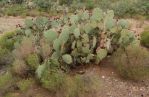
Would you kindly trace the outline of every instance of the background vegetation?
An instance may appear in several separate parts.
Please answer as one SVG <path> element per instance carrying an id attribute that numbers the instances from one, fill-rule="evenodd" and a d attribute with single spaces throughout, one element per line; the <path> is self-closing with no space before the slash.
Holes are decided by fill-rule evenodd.
<path id="1" fill-rule="evenodd" d="M 92 9 L 95 7 L 99 7 L 105 11 L 109 9 L 114 10 L 116 16 L 121 17 L 136 17 L 145 16 L 147 19 L 149 16 L 148 17 L 149 11 L 149 1 L 147 0 L 70 0 L 72 1 L 68 0 L 1 0 L 0 3 L 0 4 L 2 7 L 0 11 L 1 13 L 1 15 L 7 15 L 16 16 L 20 15 L 24 16 L 28 15 L 30 16 L 45 15 L 45 13 L 52 16 L 53 14 L 67 12 L 73 12 L 77 9 L 84 9 L 84 8 L 88 9 Z M 29 12 L 32 10 L 32 13 Z"/>

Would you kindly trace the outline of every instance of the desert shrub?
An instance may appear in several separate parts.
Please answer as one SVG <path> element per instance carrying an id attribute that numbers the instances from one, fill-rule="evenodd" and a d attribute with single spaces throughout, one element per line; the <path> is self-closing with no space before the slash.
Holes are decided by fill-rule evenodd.
<path id="1" fill-rule="evenodd" d="M 57 72 L 51 72 L 47 70 L 46 70 L 43 75 L 41 79 L 42 86 L 52 92 L 56 93 L 58 91 L 62 91 L 62 89 L 64 89 L 66 84 L 65 81 L 66 83 L 65 79 L 66 81 L 65 76 L 63 73 Z"/>
<path id="2" fill-rule="evenodd" d="M 117 16 L 123 17 L 127 15 L 127 16 L 130 15 L 128 16 L 141 15 L 147 15 L 148 13 L 149 8 L 149 4 L 147 0 L 140 0 L 142 1 L 138 0 L 120 0 L 116 2 L 111 4 L 111 7 L 114 11 Z"/>
<path id="3" fill-rule="evenodd" d="M 4 97 L 18 97 L 20 96 L 15 93 L 7 93 L 7 95 L 6 93 Z"/>
<path id="4" fill-rule="evenodd" d="M 21 4 L 26 0 L 9 0 L 12 2 L 10 3 L 17 4 Z"/>
<path id="5" fill-rule="evenodd" d="M 100 0 L 99 3 L 100 7 L 104 10 L 111 9 L 111 6 L 110 5 L 112 4 L 111 0 L 110 1 L 108 0 Z"/>
<path id="6" fill-rule="evenodd" d="M 144 48 L 137 46 L 131 46 L 127 47 L 125 51 L 121 49 L 118 50 L 114 55 L 114 64 L 118 72 L 123 78 L 132 80 L 137 81 L 144 79 L 149 77 L 149 52 Z"/>
<path id="7" fill-rule="evenodd" d="M 52 5 L 51 0 L 34 0 L 35 3 L 40 10 L 46 11 L 50 10 L 50 9 Z"/>
<path id="8" fill-rule="evenodd" d="M 149 48 L 149 31 L 144 31 L 141 35 L 141 44 L 144 46 Z"/>
<path id="9" fill-rule="evenodd" d="M 13 52 L 15 56 L 15 57 L 19 59 L 24 59 L 29 55 L 33 53 L 35 49 L 34 47 L 33 40 L 31 37 L 27 38 L 29 37 L 24 37 L 21 42 L 19 45 L 18 43 L 18 47 L 17 45 L 16 50 L 15 48 Z"/>
<path id="10" fill-rule="evenodd" d="M 94 8 L 96 4 L 95 1 L 91 0 L 86 0 L 85 5 L 87 9 L 93 9 Z"/>
<path id="11" fill-rule="evenodd" d="M 100 81 L 99 76 L 98 78 L 95 73 L 94 76 L 91 72 L 91 74 L 80 75 L 76 74 L 74 75 L 70 75 L 68 71 L 68 73 L 64 72 L 64 70 L 61 70 L 59 66 L 58 65 L 57 61 L 55 61 L 53 59 L 51 63 L 50 60 L 39 66 L 36 72 L 38 80 L 39 80 L 42 86 L 43 87 L 47 89 L 57 97 L 86 97 L 87 95 L 91 95 L 96 94 L 96 93 L 100 86 Z"/>
<path id="12" fill-rule="evenodd" d="M 130 7 L 134 5 L 131 4 L 133 3 L 128 0 L 121 0 L 117 2 L 112 5 L 112 7 L 116 15 L 120 16 L 124 16 L 122 15 L 127 14 L 127 12 L 132 8 Z"/>
<path id="13" fill-rule="evenodd" d="M 12 51 L 15 47 L 14 44 L 15 46 L 15 42 L 19 40 L 16 36 L 15 38 L 16 32 L 16 31 L 12 32 L 7 32 L 3 35 L 0 36 L 0 64 L 3 65 L 9 64 L 12 63 L 13 59 L 13 56 Z"/>
<path id="14" fill-rule="evenodd" d="M 75 0 L 60 0 L 59 3 L 61 5 L 66 5 L 70 6 Z M 75 1 L 79 2 L 77 0 Z"/>
<path id="15" fill-rule="evenodd" d="M 24 79 L 20 80 L 17 84 L 19 89 L 23 92 L 27 91 L 32 85 L 34 82 L 34 80 L 30 78 L 28 79 Z"/>
<path id="16" fill-rule="evenodd" d="M 78 74 L 75 75 L 71 77 L 67 78 L 67 86 L 68 84 L 67 91 L 67 96 L 70 97 L 85 97 L 90 96 L 88 97 L 93 97 L 97 96 L 96 94 L 98 91 L 100 87 L 100 79 L 96 76 L 98 75 L 88 74 L 90 75 L 83 74 L 85 75 L 76 75 Z"/>
<path id="17" fill-rule="evenodd" d="M 10 72 L 6 72 L 6 73 L 0 75 L 0 88 L 1 92 L 3 88 L 4 89 L 8 86 L 13 82 L 13 80 L 12 76 Z"/>
<path id="18" fill-rule="evenodd" d="M 14 44 L 16 40 L 14 37 L 16 34 L 16 32 L 14 31 L 12 32 L 7 32 L 1 36 L 0 37 L 0 46 L 3 48 L 5 48 L 9 50 L 13 50 L 14 48 Z"/>
<path id="19" fill-rule="evenodd" d="M 90 95 L 95 96 L 99 88 L 100 84 L 99 82 L 100 82 L 98 78 L 95 77 L 95 75 L 88 76 L 86 75 L 79 75 L 71 76 L 71 75 L 60 72 L 51 72 L 48 70 L 49 71 L 45 71 L 41 79 L 42 86 L 47 89 L 51 92 L 57 95 L 55 96 L 57 97 L 61 96 L 62 97 L 85 97 Z"/>
<path id="20" fill-rule="evenodd" d="M 39 56 L 35 53 L 33 54 L 31 54 L 27 56 L 26 60 L 27 64 L 30 68 L 30 69 L 35 70 L 36 70 L 40 63 L 39 64 L 40 61 Z"/>
<path id="21" fill-rule="evenodd" d="M 25 77 L 27 74 L 28 72 L 29 74 L 28 70 L 29 72 L 29 68 L 28 67 L 23 60 L 16 59 L 13 63 L 12 66 L 12 73 L 15 75 L 17 75 L 21 77 Z"/>
<path id="22" fill-rule="evenodd" d="M 4 14 L 8 15 L 8 16 L 26 16 L 26 14 L 28 10 L 27 10 L 27 8 L 25 7 L 25 5 L 22 4 L 14 4 L 14 5 L 10 5 L 9 7 L 7 7 L 4 9 Z M 11 6 L 11 7 L 10 7 Z"/>
<path id="23" fill-rule="evenodd" d="M 12 63 L 14 59 L 13 55 L 12 54 L 8 49 L 4 48 L 1 48 L 0 46 L 0 65 L 7 65 Z"/>

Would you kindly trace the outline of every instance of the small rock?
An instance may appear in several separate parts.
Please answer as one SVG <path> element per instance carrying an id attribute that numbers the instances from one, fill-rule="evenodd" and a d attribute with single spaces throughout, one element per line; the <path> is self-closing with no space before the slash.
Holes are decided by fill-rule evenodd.
<path id="1" fill-rule="evenodd" d="M 102 76 L 103 79 L 105 79 L 105 76 Z"/>
<path id="2" fill-rule="evenodd" d="M 84 71 L 79 71 L 76 73 L 80 74 L 84 74 L 86 72 Z"/>

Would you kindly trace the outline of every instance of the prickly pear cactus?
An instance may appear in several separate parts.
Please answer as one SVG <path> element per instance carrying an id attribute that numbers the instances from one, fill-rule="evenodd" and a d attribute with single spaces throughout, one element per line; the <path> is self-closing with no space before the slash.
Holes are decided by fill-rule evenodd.
<path id="1" fill-rule="evenodd" d="M 128 29 L 129 28 L 129 24 L 127 20 L 121 19 L 118 21 L 118 25 L 124 29 Z"/>
<path id="2" fill-rule="evenodd" d="M 107 56 L 107 50 L 105 49 L 101 49 L 97 51 L 96 62 L 97 64 L 103 59 Z"/>
<path id="3" fill-rule="evenodd" d="M 73 62 L 71 55 L 67 54 L 66 54 L 62 56 L 63 61 L 68 64 L 72 64 Z"/>
<path id="4" fill-rule="evenodd" d="M 32 19 L 26 19 L 25 22 L 25 27 L 28 28 L 32 27 L 33 26 L 33 22 Z"/>
<path id="5" fill-rule="evenodd" d="M 44 32 L 44 36 L 46 39 L 47 40 L 49 41 L 47 42 L 52 42 L 58 37 L 58 33 L 51 29 L 49 30 Z"/>
<path id="6" fill-rule="evenodd" d="M 41 18 L 41 17 L 34 20 L 27 20 L 25 24 L 27 24 L 26 25 L 22 32 L 27 36 L 29 37 L 31 33 L 31 35 L 37 38 L 34 40 L 38 40 L 36 44 L 40 44 L 38 43 L 41 39 L 46 40 L 46 41 L 51 47 L 51 54 L 49 55 L 49 59 L 55 59 L 61 64 L 73 64 L 81 65 L 79 64 L 99 63 L 110 53 L 111 55 L 112 50 L 115 49 L 115 45 L 118 47 L 125 46 L 129 45 L 134 39 L 134 37 L 132 33 L 128 30 L 129 26 L 128 22 L 122 19 L 117 21 L 114 17 L 114 12 L 111 10 L 104 12 L 99 8 L 95 8 L 90 14 L 87 10 L 82 11 L 84 10 L 79 11 L 74 14 L 69 16 L 69 15 L 59 17 L 55 19 L 56 18 L 50 18 L 50 21 L 46 18 Z M 39 72 L 44 67 L 40 66 L 39 66 Z M 38 73 L 39 77 L 41 76 L 40 72 Z M 40 45 L 38 45 L 38 46 L 40 50 Z"/>
<path id="7" fill-rule="evenodd" d="M 101 9 L 99 8 L 95 8 L 92 13 L 91 20 L 92 20 L 100 22 L 100 21 L 103 17 L 103 13 Z"/>

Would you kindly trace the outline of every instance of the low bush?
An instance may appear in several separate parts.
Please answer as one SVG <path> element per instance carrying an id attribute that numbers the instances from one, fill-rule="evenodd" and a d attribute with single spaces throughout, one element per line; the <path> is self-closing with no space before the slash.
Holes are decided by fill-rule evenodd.
<path id="1" fill-rule="evenodd" d="M 28 67 L 23 60 L 20 60 L 18 59 L 14 61 L 12 65 L 12 73 L 15 75 L 17 75 L 21 77 L 25 77 L 27 75 L 29 68 Z"/>
<path id="2" fill-rule="evenodd" d="M 137 46 L 130 46 L 126 48 L 125 51 L 121 49 L 118 50 L 114 55 L 114 61 L 113 61 L 116 68 L 118 72 L 123 78 L 132 80 L 137 81 L 142 80 L 148 78 L 149 78 L 149 53 L 147 49 Z"/>
<path id="3" fill-rule="evenodd" d="M 95 75 L 88 76 L 86 75 L 79 75 L 71 76 L 67 74 L 60 72 L 52 72 L 48 71 L 44 73 L 42 79 L 41 77 L 41 82 L 44 88 L 48 89 L 51 92 L 57 95 L 55 96 L 58 97 L 85 97 L 90 95 L 95 96 L 99 88 L 100 84 L 99 82 L 100 82 L 98 78 L 95 77 Z"/>
<path id="4" fill-rule="evenodd" d="M 42 86 L 52 92 L 56 93 L 58 91 L 62 91 L 62 89 L 64 89 L 66 84 L 65 81 L 66 83 L 66 78 L 64 74 L 59 72 L 51 72 L 47 70 L 46 70 L 43 75 L 41 79 Z"/>
<path id="5" fill-rule="evenodd" d="M 12 63 L 14 59 L 13 55 L 12 54 L 8 49 L 4 48 L 1 48 L 0 46 L 0 66 L 3 65 L 7 65 Z"/>
<path id="6" fill-rule="evenodd" d="M 11 32 L 7 32 L 4 34 L 0 36 L 0 46 L 3 48 L 5 48 L 11 51 L 12 50 L 14 49 L 14 44 L 16 41 L 15 37 L 16 33 L 15 31 Z"/>
<path id="7" fill-rule="evenodd" d="M 6 73 L 0 75 L 0 90 L 4 89 L 8 86 L 13 82 L 13 80 L 12 76 L 10 72 L 6 72 Z"/>
<path id="8" fill-rule="evenodd" d="M 7 32 L 4 34 L 0 36 L 0 65 L 12 64 L 11 63 L 13 62 L 14 58 L 13 53 L 12 55 L 12 51 L 15 47 L 15 42 L 18 41 L 18 37 L 16 36 L 14 35 L 16 35 L 16 31 L 12 31 L 14 32 Z"/>
<path id="9" fill-rule="evenodd" d="M 141 44 L 144 46 L 149 48 L 149 31 L 147 27 L 143 33 L 142 31 L 141 38 Z"/>
<path id="10" fill-rule="evenodd" d="M 97 93 L 100 87 L 100 79 L 98 79 L 97 75 L 94 75 L 91 74 L 87 75 L 75 75 L 69 78 L 68 78 L 67 82 L 68 86 L 68 91 L 67 93 L 68 97 L 88 97 L 86 96 L 91 97 L 96 97 L 97 95 Z"/>
<path id="11" fill-rule="evenodd" d="M 100 87 L 100 81 L 99 76 L 98 78 L 96 74 L 93 75 L 92 73 L 88 74 L 79 75 L 77 74 L 72 75 L 63 71 L 64 70 L 60 70 L 60 67 L 55 64 L 57 64 L 56 61 L 48 64 L 47 63 L 49 62 L 47 62 L 44 64 L 40 65 L 36 72 L 38 80 L 41 82 L 42 87 L 46 88 L 47 89 L 57 97 L 83 97 L 90 96 L 88 97 L 94 97 Z M 88 95 L 93 95 L 91 96 Z"/>
<path id="12" fill-rule="evenodd" d="M 12 2 L 10 3 L 17 4 L 21 4 L 26 0 L 9 0 Z"/>
<path id="13" fill-rule="evenodd" d="M 29 69 L 36 70 L 40 63 L 39 64 L 40 60 L 37 54 L 33 53 L 35 54 L 30 54 L 26 59 L 27 65 L 31 68 Z"/>
<path id="14" fill-rule="evenodd" d="M 26 16 L 26 14 L 29 10 L 24 6 L 26 5 L 20 4 L 15 4 L 13 5 L 9 5 L 9 7 L 4 8 L 3 12 L 5 15 L 12 16 Z"/>
<path id="15" fill-rule="evenodd" d="M 33 85 L 34 81 L 34 80 L 30 78 L 31 79 L 24 79 L 20 80 L 17 84 L 19 89 L 23 92 L 25 92 Z"/>
<path id="16" fill-rule="evenodd" d="M 47 1 L 43 0 L 34 0 L 35 3 L 39 9 L 39 10 L 44 11 L 49 11 L 52 5 L 51 0 L 45 0 Z"/>
<path id="17" fill-rule="evenodd" d="M 34 47 L 33 40 L 30 36 L 30 38 L 26 37 L 24 37 L 21 42 L 20 44 L 19 42 L 16 48 L 16 49 L 13 50 L 13 52 L 16 58 L 24 60 L 31 54 L 34 53 L 35 48 Z"/>
<path id="18" fill-rule="evenodd" d="M 19 97 L 21 96 L 17 94 L 19 93 L 8 93 L 4 96 L 2 97 Z"/>

